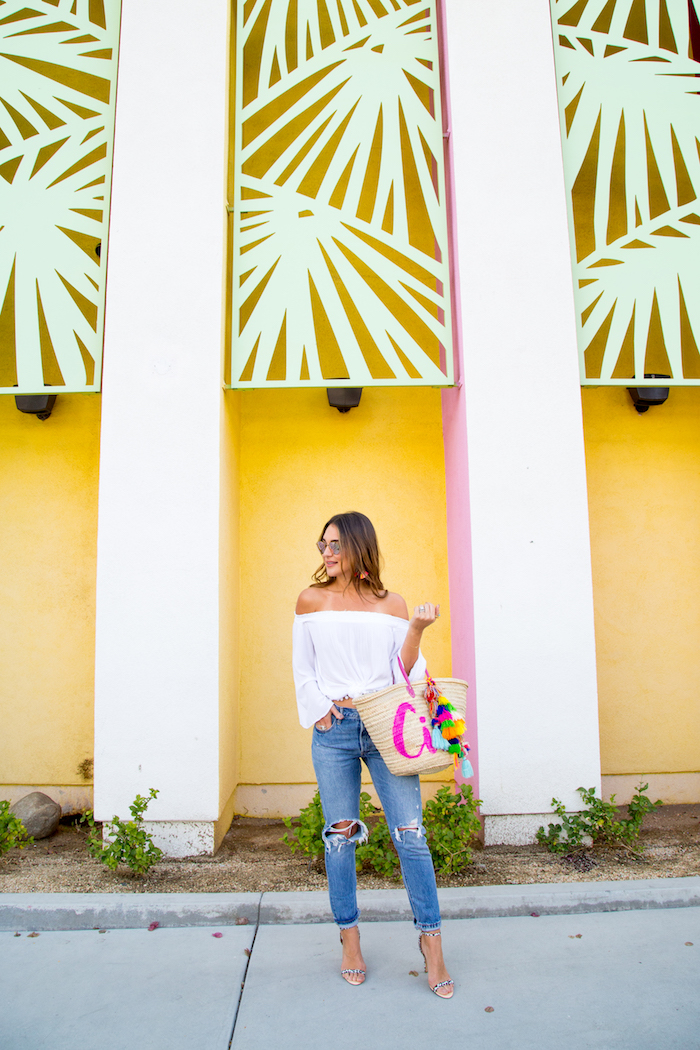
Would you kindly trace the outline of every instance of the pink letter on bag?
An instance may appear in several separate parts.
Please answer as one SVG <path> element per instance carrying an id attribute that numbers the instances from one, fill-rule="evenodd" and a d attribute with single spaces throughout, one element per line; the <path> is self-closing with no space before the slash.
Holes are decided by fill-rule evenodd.
<path id="1" fill-rule="evenodd" d="M 407 752 L 403 736 L 404 724 L 408 712 L 416 713 L 415 709 L 409 702 L 405 702 L 398 706 L 393 725 L 393 738 L 394 746 L 401 756 L 410 759 L 419 757 L 427 746 L 429 751 L 435 752 L 430 736 L 425 725 L 423 727 L 423 733 L 424 741 L 417 754 L 412 755 Z"/>

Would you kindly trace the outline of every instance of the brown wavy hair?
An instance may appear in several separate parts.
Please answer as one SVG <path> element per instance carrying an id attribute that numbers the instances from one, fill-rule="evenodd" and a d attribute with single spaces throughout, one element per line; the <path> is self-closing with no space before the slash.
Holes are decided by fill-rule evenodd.
<path id="1" fill-rule="evenodd" d="M 376 598 L 384 598 L 387 592 L 381 580 L 381 558 L 375 529 L 370 519 L 360 512 L 347 512 L 332 516 L 323 527 L 319 539 L 323 539 L 324 533 L 329 526 L 334 525 L 338 530 L 342 555 L 349 565 L 351 582 L 359 592 L 360 574 L 366 574 L 364 581 L 369 587 Z M 313 576 L 314 586 L 327 587 L 336 579 L 327 575 L 324 563 L 322 564 Z"/>

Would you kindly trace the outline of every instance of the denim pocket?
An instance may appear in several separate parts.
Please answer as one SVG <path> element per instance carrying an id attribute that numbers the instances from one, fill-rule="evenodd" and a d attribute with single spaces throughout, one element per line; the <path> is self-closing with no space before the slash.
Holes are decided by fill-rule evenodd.
<path id="1" fill-rule="evenodd" d="M 314 724 L 314 730 L 322 734 L 325 734 L 331 731 L 334 727 L 337 721 L 336 717 L 332 715 L 331 725 L 326 728 L 321 728 L 318 724 Z"/>

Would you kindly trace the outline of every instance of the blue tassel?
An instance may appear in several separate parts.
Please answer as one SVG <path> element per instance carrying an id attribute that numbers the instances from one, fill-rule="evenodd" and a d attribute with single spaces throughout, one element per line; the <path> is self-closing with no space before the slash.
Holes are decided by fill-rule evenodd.
<path id="1" fill-rule="evenodd" d="M 468 779 L 474 776 L 474 771 L 471 763 L 468 758 L 464 757 L 461 763 L 461 774 L 464 779 Z"/>
<path id="2" fill-rule="evenodd" d="M 431 737 L 433 747 L 437 750 L 447 750 L 448 744 L 437 726 L 432 728 Z"/>

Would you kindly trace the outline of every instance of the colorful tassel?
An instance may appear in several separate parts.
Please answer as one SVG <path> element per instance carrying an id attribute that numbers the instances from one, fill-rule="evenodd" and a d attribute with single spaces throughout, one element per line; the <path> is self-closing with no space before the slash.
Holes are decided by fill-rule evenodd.
<path id="1" fill-rule="evenodd" d="M 426 675 L 427 681 L 425 696 L 431 715 L 431 741 L 434 748 L 451 754 L 455 763 L 455 768 L 459 767 L 465 779 L 473 775 L 473 769 L 466 755 L 470 749 L 468 743 L 460 739 L 466 730 L 465 721 L 457 715 L 453 706 L 439 691 L 433 679 Z"/>
<path id="2" fill-rule="evenodd" d="M 433 727 L 431 734 L 432 745 L 437 750 L 447 750 L 448 745 L 444 738 L 437 727 Z"/>

